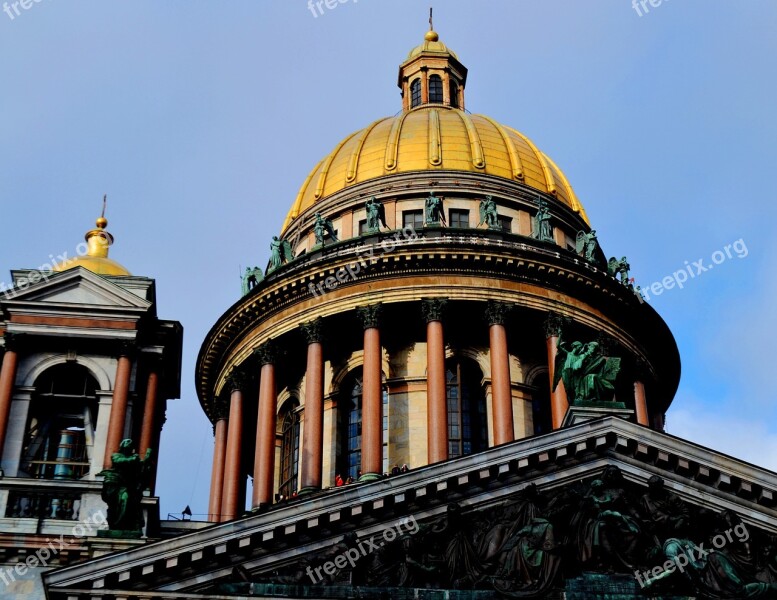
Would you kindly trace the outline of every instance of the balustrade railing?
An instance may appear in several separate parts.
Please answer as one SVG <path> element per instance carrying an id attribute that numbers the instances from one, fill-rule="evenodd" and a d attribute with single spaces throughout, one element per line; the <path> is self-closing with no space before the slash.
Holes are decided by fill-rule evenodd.
<path id="1" fill-rule="evenodd" d="M 5 518 L 27 518 L 73 520 L 78 520 L 81 501 L 81 493 L 52 490 L 53 491 L 41 491 L 15 490 L 10 492 L 5 513 Z"/>

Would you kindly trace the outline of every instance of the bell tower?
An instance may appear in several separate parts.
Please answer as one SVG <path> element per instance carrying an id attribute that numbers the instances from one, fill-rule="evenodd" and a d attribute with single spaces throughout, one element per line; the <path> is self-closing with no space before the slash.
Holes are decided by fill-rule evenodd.
<path id="1" fill-rule="evenodd" d="M 54 264 L 11 271 L 13 286 L 0 295 L 0 539 L 0 552 L 7 567 L 0 569 L 0 578 L 7 587 L 0 597 L 43 597 L 39 572 L 93 556 L 96 551 L 119 550 L 146 542 L 138 539 L 98 539 L 98 531 L 106 527 L 106 505 L 102 496 L 104 469 L 111 468 L 114 454 L 129 443 L 142 455 L 151 450 L 140 509 L 144 518 L 143 536 L 156 537 L 159 530 L 159 500 L 155 493 L 156 463 L 167 402 L 180 396 L 182 324 L 157 317 L 156 284 L 152 278 L 131 275 L 121 264 L 108 257 L 108 248 L 114 240 L 103 211 L 73 259 Z M 67 551 L 52 555 L 46 563 L 32 564 L 30 549 L 45 548 L 48 539 L 76 531 L 84 532 Z M 31 589 L 35 595 L 22 594 Z"/>

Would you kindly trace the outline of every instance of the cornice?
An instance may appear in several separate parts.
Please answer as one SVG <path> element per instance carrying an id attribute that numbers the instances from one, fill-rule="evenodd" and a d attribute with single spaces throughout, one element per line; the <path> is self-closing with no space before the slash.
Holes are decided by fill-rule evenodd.
<path id="1" fill-rule="evenodd" d="M 461 280 L 457 288 L 428 285 L 422 290 L 425 297 L 446 296 L 452 300 L 502 300 L 546 312 L 553 311 L 595 328 L 604 329 L 638 357 L 645 359 L 653 352 L 644 349 L 656 344 L 656 331 L 663 331 L 661 342 L 674 343 L 668 328 L 653 309 L 604 271 L 591 265 L 573 253 L 523 236 L 480 230 L 425 229 L 416 238 L 395 240 L 389 233 L 341 243 L 290 264 L 276 276 L 265 280 L 255 292 L 234 304 L 212 328 L 201 348 L 197 366 L 197 391 L 206 410 L 209 397 L 219 392 L 219 381 L 226 369 L 240 364 L 235 358 L 249 341 L 255 347 L 271 336 L 276 338 L 296 327 L 295 323 L 354 309 L 358 303 L 413 301 L 421 289 L 402 289 L 389 299 L 384 291 L 370 293 L 376 282 L 404 281 L 453 276 Z M 362 261 L 358 277 L 339 285 L 338 289 L 315 299 L 309 288 L 318 285 L 345 267 Z M 638 321 L 648 323 L 651 335 L 638 340 L 628 333 L 630 322 L 635 328 Z M 467 279 L 476 277 L 482 283 L 486 278 L 492 283 L 480 289 L 467 291 Z M 274 321 L 283 321 L 282 325 L 260 334 L 257 329 Z M 395 246 L 392 251 L 385 251 L 380 244 L 389 238 Z M 520 286 L 534 286 L 523 295 Z"/>
<path id="2" fill-rule="evenodd" d="M 230 576 L 234 565 L 224 557 L 239 557 L 239 562 L 250 571 L 262 569 L 311 551 L 323 544 L 334 543 L 351 530 L 363 539 L 404 515 L 413 515 L 420 520 L 443 513 L 453 497 L 463 507 L 489 507 L 533 483 L 542 491 L 553 490 L 585 478 L 595 477 L 609 465 L 619 466 L 627 480 L 646 486 L 651 475 L 664 477 L 667 488 L 683 500 L 714 511 L 730 509 L 739 513 L 744 522 L 777 534 L 777 474 L 683 440 L 613 417 L 606 418 L 493 448 L 485 452 L 413 470 L 405 474 L 371 483 L 347 486 L 319 494 L 309 499 L 277 506 L 262 513 L 122 553 L 102 557 L 43 575 L 47 584 L 65 592 L 69 588 L 92 589 L 103 594 L 121 582 L 132 579 L 134 589 L 173 591 L 190 590 L 201 581 L 211 581 Z M 149 590 L 143 598 L 163 598 Z"/>

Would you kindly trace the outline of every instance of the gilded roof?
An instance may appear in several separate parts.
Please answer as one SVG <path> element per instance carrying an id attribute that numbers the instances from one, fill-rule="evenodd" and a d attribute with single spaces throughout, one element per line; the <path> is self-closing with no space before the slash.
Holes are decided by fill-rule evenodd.
<path id="1" fill-rule="evenodd" d="M 104 215 L 105 208 L 103 208 L 103 215 L 96 220 L 96 228 L 86 232 L 85 239 L 87 246 L 86 254 L 76 257 L 55 265 L 53 271 L 58 272 L 65 271 L 80 266 L 98 275 L 109 276 L 127 276 L 132 275 L 126 268 L 116 261 L 108 257 L 109 247 L 114 243 L 114 238 L 106 229 L 108 222 Z M 104 206 L 106 201 L 104 197 Z"/>
<path id="2" fill-rule="evenodd" d="M 406 59 L 406 62 L 423 53 L 430 53 L 449 54 L 458 60 L 458 56 L 442 42 L 440 41 L 437 33 L 433 31 L 430 31 L 425 35 L 424 42 L 410 51 Z"/>
<path id="3" fill-rule="evenodd" d="M 283 226 L 284 232 L 296 217 L 322 199 L 353 185 L 384 176 L 421 171 L 458 171 L 496 176 L 519 182 L 551 195 L 577 213 L 588 223 L 585 212 L 563 172 L 523 134 L 488 117 L 441 105 L 425 105 L 395 116 L 381 119 L 345 138 L 312 171 L 303 184 Z"/>
<path id="4" fill-rule="evenodd" d="M 86 255 L 70 259 L 55 266 L 53 271 L 58 272 L 69 270 L 80 266 L 98 275 L 109 276 L 128 276 L 132 274 L 119 263 L 112 259 Z"/>

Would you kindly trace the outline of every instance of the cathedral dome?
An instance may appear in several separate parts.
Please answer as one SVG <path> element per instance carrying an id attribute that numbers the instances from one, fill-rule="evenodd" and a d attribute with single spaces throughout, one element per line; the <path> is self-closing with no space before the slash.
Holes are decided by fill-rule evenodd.
<path id="1" fill-rule="evenodd" d="M 422 44 L 412 50 L 400 68 L 398 85 L 402 90 L 404 110 L 395 116 L 383 118 L 348 136 L 314 167 L 303 184 L 282 228 L 283 234 L 296 218 L 323 199 L 357 184 L 384 177 L 415 172 L 475 173 L 520 183 L 555 198 L 588 222 L 585 212 L 567 179 L 551 158 L 537 148 L 527 136 L 484 115 L 472 114 L 465 110 L 464 98 L 467 70 L 440 40 L 436 32 L 428 31 Z"/>
<path id="2" fill-rule="evenodd" d="M 251 507 L 260 512 L 278 500 L 319 493 L 345 479 L 371 481 L 401 464 L 438 469 L 445 461 L 509 444 L 610 414 L 659 432 L 679 381 L 679 356 L 669 328 L 637 292 L 624 258 L 613 275 L 582 207 L 562 170 L 525 135 L 491 118 L 465 110 L 467 70 L 431 29 L 398 69 L 403 109 L 347 136 L 308 174 L 283 226 L 283 236 L 274 236 L 267 270 L 249 267 L 242 279 L 242 297 L 214 324 L 200 350 L 196 370 L 198 399 L 215 428 L 217 448 L 209 513 L 226 522 L 244 511 L 247 475 L 253 476 Z M 557 456 L 587 462 L 600 448 L 577 444 L 572 457 L 565 441 Z M 531 465 L 515 460 L 508 470 L 519 480 Z M 594 356 L 591 372 L 580 365 Z"/>

